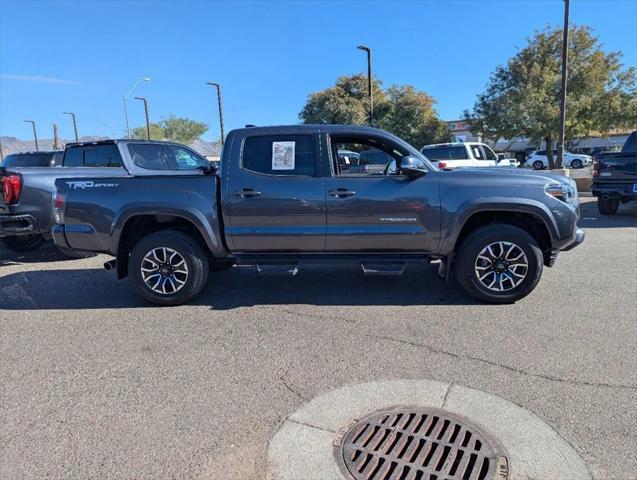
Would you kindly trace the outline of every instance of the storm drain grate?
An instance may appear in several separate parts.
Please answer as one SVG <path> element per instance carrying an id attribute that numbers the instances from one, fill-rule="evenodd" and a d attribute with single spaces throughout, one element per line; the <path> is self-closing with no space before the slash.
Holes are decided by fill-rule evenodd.
<path id="1" fill-rule="evenodd" d="M 508 476 L 508 462 L 502 446 L 489 434 L 463 417 L 439 409 L 424 408 L 398 407 L 375 412 L 360 420 L 353 420 L 340 431 L 334 442 L 334 455 L 343 473 L 356 480 L 506 480 Z"/>

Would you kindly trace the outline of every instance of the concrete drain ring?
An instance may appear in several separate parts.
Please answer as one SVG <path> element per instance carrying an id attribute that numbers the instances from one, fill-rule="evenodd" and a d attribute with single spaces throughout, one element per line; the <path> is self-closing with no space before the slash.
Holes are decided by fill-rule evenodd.
<path id="1" fill-rule="evenodd" d="M 371 471 L 367 465 L 363 469 L 365 475 L 359 476 L 345 465 L 345 455 L 353 455 L 351 450 L 342 450 L 342 446 L 357 434 L 355 424 L 360 420 L 377 422 L 385 417 L 376 417 L 382 411 L 386 413 L 399 404 L 407 413 L 438 413 L 438 419 L 449 420 L 448 429 L 452 422 L 458 422 L 480 435 L 481 449 L 487 444 L 493 451 L 494 470 L 487 469 L 492 479 L 522 480 L 539 479 L 590 480 L 591 476 L 584 462 L 570 445 L 553 429 L 533 413 L 500 397 L 463 386 L 428 380 L 392 380 L 344 386 L 316 397 L 291 414 L 271 440 L 268 453 L 267 480 L 335 480 L 364 478 Z M 456 459 L 441 461 L 434 451 L 434 476 L 411 472 L 405 477 L 401 471 L 397 473 L 399 462 L 390 473 L 391 461 L 377 469 L 373 478 L 443 478 L 455 478 L 441 473 L 450 471 Z M 477 475 L 469 478 L 478 478 L 483 469 L 481 464 Z M 439 436 L 435 426 L 430 435 Z M 397 425 L 402 426 L 407 419 L 401 419 Z M 444 454 L 448 441 L 439 452 Z M 379 448 L 388 444 L 378 443 Z M 414 423 L 415 415 L 408 427 Z M 408 446 L 403 455 L 410 451 Z M 460 469 L 461 458 L 456 471 Z"/>
<path id="2" fill-rule="evenodd" d="M 357 480 L 394 480 L 443 478 L 449 480 L 459 479 L 468 480 L 506 480 L 508 476 L 508 462 L 503 448 L 496 439 L 477 425 L 458 415 L 438 409 L 417 407 L 413 408 L 403 406 L 378 411 L 345 426 L 337 435 L 334 441 L 334 457 L 343 474 Z"/>

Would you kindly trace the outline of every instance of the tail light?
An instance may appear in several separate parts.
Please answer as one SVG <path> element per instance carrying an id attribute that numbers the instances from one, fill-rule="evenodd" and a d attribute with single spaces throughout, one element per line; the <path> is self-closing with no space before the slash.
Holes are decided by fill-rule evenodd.
<path id="1" fill-rule="evenodd" d="M 56 224 L 63 224 L 64 222 L 65 198 L 63 194 L 59 192 L 57 192 L 53 200 L 53 208 L 54 216 Z"/>
<path id="2" fill-rule="evenodd" d="M 22 180 L 21 175 L 17 174 L 9 174 L 0 178 L 0 182 L 5 204 L 9 205 L 12 204 L 16 204 L 19 200 L 21 194 L 22 186 Z"/>
<path id="3" fill-rule="evenodd" d="M 599 160 L 595 159 L 593 163 L 593 167 L 592 176 L 594 177 L 598 177 L 599 175 Z"/>
<path id="4" fill-rule="evenodd" d="M 446 162 L 438 162 L 438 168 L 443 169 L 447 168 L 447 166 Z"/>

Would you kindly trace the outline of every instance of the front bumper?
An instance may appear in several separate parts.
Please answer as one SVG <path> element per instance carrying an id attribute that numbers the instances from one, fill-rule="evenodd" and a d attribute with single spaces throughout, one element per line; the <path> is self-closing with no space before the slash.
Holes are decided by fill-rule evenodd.
<path id="1" fill-rule="evenodd" d="M 8 236 L 32 234 L 37 232 L 37 221 L 33 215 L 29 214 L 19 214 L 17 215 L 0 215 L 0 237 Z"/>
<path id="2" fill-rule="evenodd" d="M 575 237 L 574 241 L 571 243 L 560 249 L 563 251 L 567 251 L 571 250 L 579 245 L 584 241 L 585 237 L 585 231 L 581 228 L 577 228 L 576 230 Z"/>

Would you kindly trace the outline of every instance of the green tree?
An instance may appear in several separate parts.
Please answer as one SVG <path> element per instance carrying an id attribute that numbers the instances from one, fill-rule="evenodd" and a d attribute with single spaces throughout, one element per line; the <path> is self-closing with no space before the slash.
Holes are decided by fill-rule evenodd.
<path id="1" fill-rule="evenodd" d="M 184 144 L 189 145 L 195 140 L 203 135 L 208 129 L 207 124 L 184 118 L 175 117 L 171 115 L 157 123 L 151 123 L 150 126 L 151 139 L 156 140 L 168 140 Z M 147 131 L 145 126 L 133 129 L 132 134 L 133 138 L 143 139 L 147 138 Z"/>
<path id="2" fill-rule="evenodd" d="M 435 102 L 433 98 L 411 86 L 392 86 L 385 91 L 382 87 L 382 81 L 374 79 L 372 85 L 374 100 L 374 125 L 393 133 L 418 147 L 428 143 L 450 140 L 450 135 L 446 124 L 439 119 L 434 108 Z M 299 114 L 299 118 L 303 123 L 368 125 L 369 100 L 367 76 L 360 74 L 355 75 L 339 77 L 334 86 L 308 96 L 306 103 Z"/>
<path id="3" fill-rule="evenodd" d="M 527 45 L 508 61 L 507 65 L 498 67 L 492 75 L 484 93 L 479 95 L 472 112 L 465 111 L 464 118 L 470 123 L 473 132 L 492 138 L 525 136 L 534 142 L 545 141 L 550 168 L 561 167 L 562 159 L 553 159 L 551 146 L 559 135 L 559 112 L 562 36 L 562 29 L 549 27 L 530 38 Z M 597 37 L 593 35 L 591 28 L 574 26 L 570 28 L 566 123 L 566 140 L 593 134 L 604 134 L 616 128 L 633 127 L 637 122 L 637 96 L 635 68 L 622 69 L 620 52 L 605 53 Z"/>

